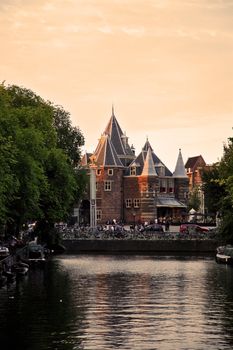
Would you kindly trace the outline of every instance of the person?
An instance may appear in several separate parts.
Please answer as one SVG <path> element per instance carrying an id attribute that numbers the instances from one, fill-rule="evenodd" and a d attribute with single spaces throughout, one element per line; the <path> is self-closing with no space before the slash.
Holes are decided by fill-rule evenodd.
<path id="1" fill-rule="evenodd" d="M 165 225 L 165 231 L 169 231 L 170 226 L 170 222 L 168 218 L 166 218 Z"/>

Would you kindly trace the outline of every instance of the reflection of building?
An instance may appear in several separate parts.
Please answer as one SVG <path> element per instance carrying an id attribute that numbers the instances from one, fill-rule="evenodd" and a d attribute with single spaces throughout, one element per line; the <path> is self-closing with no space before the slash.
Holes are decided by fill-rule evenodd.
<path id="1" fill-rule="evenodd" d="M 158 217 L 163 217 L 168 215 L 173 217 L 179 216 L 185 211 L 188 191 L 188 181 L 182 157 L 181 150 L 179 153 L 175 170 L 173 174 L 169 170 L 154 152 L 148 140 L 146 142 L 139 155 L 135 156 L 133 146 L 129 146 L 127 137 L 122 131 L 114 114 L 114 109 L 112 115 L 106 128 L 100 139 L 94 154 L 95 158 L 96 172 L 96 214 L 98 223 L 104 223 L 109 220 L 114 220 L 128 222 L 136 222 L 153 221 Z M 88 169 L 90 165 L 90 154 L 83 155 L 82 165 Z"/>

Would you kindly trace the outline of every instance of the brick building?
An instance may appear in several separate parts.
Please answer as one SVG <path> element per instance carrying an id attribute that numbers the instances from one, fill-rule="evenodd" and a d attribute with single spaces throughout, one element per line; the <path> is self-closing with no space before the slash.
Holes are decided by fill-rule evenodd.
<path id="1" fill-rule="evenodd" d="M 113 219 L 127 223 L 149 222 L 161 217 L 180 217 L 186 209 L 188 194 L 188 177 L 186 173 L 180 149 L 174 173 L 172 173 L 154 152 L 152 147 L 147 139 L 140 154 L 136 156 L 133 146 L 129 147 L 128 138 L 122 131 L 112 109 L 112 115 L 103 134 L 101 136 L 94 154 L 86 153 L 82 159 L 82 166 L 88 169 L 90 166 L 90 158 L 94 163 L 96 178 L 96 211 L 97 223 L 105 223 Z M 88 196 L 83 201 L 80 208 L 80 222 L 84 221 L 88 222 L 90 204 Z"/>
<path id="2" fill-rule="evenodd" d="M 205 214 L 205 197 L 202 188 L 203 183 L 202 176 L 203 171 L 207 171 L 212 169 L 212 165 L 207 165 L 205 161 L 201 155 L 197 156 L 191 157 L 189 157 L 185 165 L 186 172 L 189 179 L 189 195 L 192 195 L 193 192 L 197 191 L 198 196 L 200 201 L 199 213 Z"/>
<path id="3" fill-rule="evenodd" d="M 202 184 L 202 180 L 201 173 L 204 168 L 205 170 L 206 164 L 206 163 L 201 155 L 193 157 L 188 158 L 188 159 L 185 165 L 186 172 L 189 179 L 189 191 L 192 192 L 195 187 L 200 187 Z"/>

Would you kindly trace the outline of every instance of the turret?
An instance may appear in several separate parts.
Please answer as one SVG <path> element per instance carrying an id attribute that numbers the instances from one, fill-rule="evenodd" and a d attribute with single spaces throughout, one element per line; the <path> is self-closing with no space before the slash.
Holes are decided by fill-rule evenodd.
<path id="1" fill-rule="evenodd" d="M 182 202 L 182 203 L 187 204 L 188 197 L 188 193 L 189 181 L 185 168 L 181 151 L 181 149 L 179 149 L 179 152 L 176 164 L 175 170 L 173 174 L 175 186 L 175 192 L 176 198 Z"/>

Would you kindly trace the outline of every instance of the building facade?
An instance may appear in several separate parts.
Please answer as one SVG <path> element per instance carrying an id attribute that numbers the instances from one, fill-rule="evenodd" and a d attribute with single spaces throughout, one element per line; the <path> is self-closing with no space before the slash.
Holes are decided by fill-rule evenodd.
<path id="1" fill-rule="evenodd" d="M 205 161 L 201 155 L 197 155 L 199 156 L 189 157 L 185 165 L 186 172 L 189 180 L 189 195 L 191 195 L 196 191 L 198 195 L 200 201 L 200 205 L 198 211 L 200 213 L 204 215 L 206 210 L 205 209 L 205 199 L 204 192 L 202 187 L 203 183 L 203 181 L 202 177 L 203 171 L 208 171 L 212 169 L 212 165 L 207 165 Z"/>
<path id="2" fill-rule="evenodd" d="M 168 217 L 175 218 L 181 217 L 186 210 L 189 181 L 185 169 L 182 157 L 181 150 L 179 150 L 175 171 L 172 173 L 158 157 L 155 153 L 148 139 L 140 152 L 136 157 L 134 147 L 129 145 L 127 136 L 123 133 L 112 109 L 112 115 L 105 130 L 100 138 L 96 149 L 93 154 L 87 153 L 82 157 L 82 166 L 88 170 L 90 167 L 95 168 L 96 180 L 96 214 L 97 224 L 102 224 L 114 220 L 118 222 L 131 223 L 135 223 L 154 222 L 160 218 Z M 88 195 L 81 205 L 80 218 L 80 222 L 88 220 Z"/>

